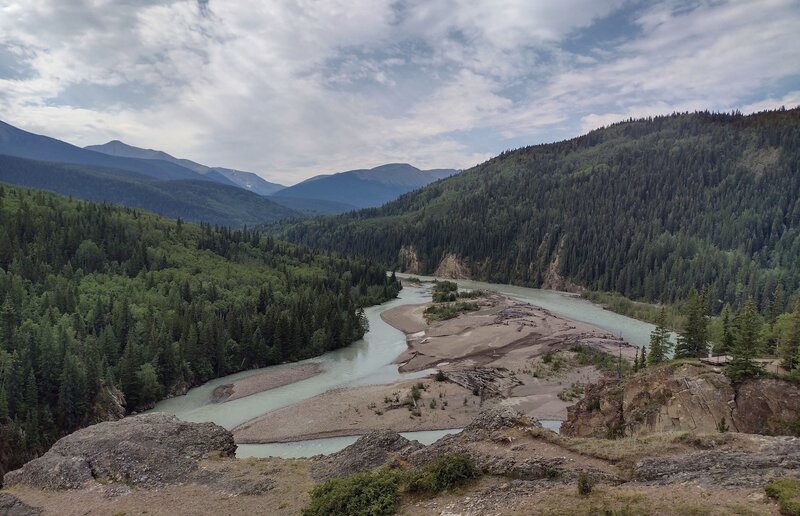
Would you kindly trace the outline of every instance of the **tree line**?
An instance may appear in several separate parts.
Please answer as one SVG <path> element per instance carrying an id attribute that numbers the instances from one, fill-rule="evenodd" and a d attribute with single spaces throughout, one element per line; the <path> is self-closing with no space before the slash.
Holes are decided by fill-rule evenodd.
<path id="1" fill-rule="evenodd" d="M 599 129 L 572 140 L 511 150 L 474 168 L 406 195 L 382 207 L 333 217 L 296 222 L 280 229 L 289 240 L 313 246 L 368 256 L 401 269 L 414 265 L 419 273 L 432 273 L 447 254 L 455 254 L 473 279 L 535 287 L 551 284 L 560 277 L 592 290 L 618 292 L 631 299 L 671 304 L 686 299 L 691 289 L 706 285 L 715 315 L 727 303 L 737 310 L 751 297 L 759 310 L 765 310 L 777 285 L 785 291 L 783 310 L 800 285 L 800 112 L 799 108 L 747 115 L 698 112 L 634 120 Z"/>

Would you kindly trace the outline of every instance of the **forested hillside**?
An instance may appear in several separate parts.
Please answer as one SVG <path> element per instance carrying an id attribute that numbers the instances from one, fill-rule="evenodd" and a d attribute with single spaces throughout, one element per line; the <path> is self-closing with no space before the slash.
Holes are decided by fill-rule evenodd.
<path id="1" fill-rule="evenodd" d="M 37 188 L 92 201 L 109 202 L 147 210 L 169 217 L 219 225 L 240 227 L 246 225 L 252 226 L 278 220 L 303 217 L 300 213 L 244 189 L 199 179 L 161 181 L 131 171 L 82 165 L 44 162 L 10 156 L 0 155 L 0 181 L 22 186 Z"/>
<path id="2" fill-rule="evenodd" d="M 0 185 L 0 475 L 48 448 L 55 438 L 117 411 L 144 408 L 168 394 L 232 372 L 305 358 L 347 345 L 365 334 L 365 321 L 361 307 L 395 297 L 400 287 L 382 268 L 362 260 L 347 260 L 274 240 L 248 230 L 233 230 L 168 220 L 138 210 L 71 200 L 48 193 Z M 121 406 L 120 389 L 127 403 Z"/>
<path id="3" fill-rule="evenodd" d="M 716 311 L 726 302 L 739 307 L 750 294 L 763 307 L 780 283 L 789 303 L 800 281 L 800 108 L 752 115 L 697 113 L 633 120 L 590 132 L 573 140 L 512 150 L 474 168 L 404 196 L 386 206 L 321 220 L 305 221 L 291 226 L 285 233 L 289 239 L 314 246 L 363 255 L 421 273 L 432 273 L 447 255 L 451 263 L 459 263 L 471 278 L 531 286 L 552 285 L 559 276 L 589 289 L 617 291 L 631 298 L 667 302 L 685 298 L 691 288 L 707 285 Z"/>

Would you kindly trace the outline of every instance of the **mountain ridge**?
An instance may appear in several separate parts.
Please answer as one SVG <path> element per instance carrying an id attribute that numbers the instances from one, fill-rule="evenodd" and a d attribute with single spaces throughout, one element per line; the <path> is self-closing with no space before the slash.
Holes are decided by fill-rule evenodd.
<path id="1" fill-rule="evenodd" d="M 537 287 L 555 276 L 590 289 L 619 292 L 631 298 L 670 303 L 685 298 L 691 288 L 710 287 L 709 297 L 740 305 L 749 295 L 763 305 L 779 283 L 786 293 L 794 293 L 800 285 L 800 136 L 800 108 L 747 115 L 697 112 L 626 121 L 568 140 L 507 151 L 478 166 L 405 195 L 383 207 L 292 225 L 283 231 L 291 240 L 341 252 L 362 254 L 402 270 L 415 262 L 418 274 L 433 273 L 446 258 L 459 263 L 469 278 Z"/>

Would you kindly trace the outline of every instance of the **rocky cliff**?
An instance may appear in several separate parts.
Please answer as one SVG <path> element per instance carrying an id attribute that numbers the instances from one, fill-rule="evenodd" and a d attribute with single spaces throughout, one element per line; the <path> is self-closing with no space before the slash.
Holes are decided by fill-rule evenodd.
<path id="1" fill-rule="evenodd" d="M 587 437 L 602 437 L 626 435 L 640 435 L 664 432 L 685 431 L 700 433 L 715 432 L 721 428 L 744 433 L 774 435 L 797 435 L 800 431 L 800 388 L 797 384 L 782 380 L 762 378 L 749 380 L 734 386 L 719 368 L 707 365 L 677 362 L 646 369 L 620 382 L 614 377 L 604 377 L 597 383 L 586 387 L 584 398 L 568 410 L 568 419 L 560 429 L 565 435 Z"/>

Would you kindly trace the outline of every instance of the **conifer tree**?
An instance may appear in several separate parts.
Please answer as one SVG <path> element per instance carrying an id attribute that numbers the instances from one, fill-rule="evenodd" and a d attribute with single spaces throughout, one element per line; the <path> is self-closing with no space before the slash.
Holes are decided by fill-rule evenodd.
<path id="1" fill-rule="evenodd" d="M 706 315 L 708 302 L 706 296 L 702 294 L 698 294 L 696 290 L 692 289 L 687 300 L 687 321 L 684 331 L 680 334 L 675 351 L 675 358 L 701 358 L 708 356 L 708 321 Z"/>
<path id="2" fill-rule="evenodd" d="M 669 336 L 669 331 L 666 326 L 666 309 L 662 307 L 656 322 L 656 328 L 651 332 L 650 339 L 650 350 L 647 356 L 647 365 L 654 365 L 665 361 L 668 359 L 672 346 Z"/>
<path id="3" fill-rule="evenodd" d="M 722 306 L 722 313 L 720 313 L 720 319 L 722 323 L 722 334 L 719 341 L 714 347 L 714 352 L 718 355 L 723 355 L 730 352 L 733 347 L 733 325 L 731 319 L 731 306 L 727 302 L 723 308 Z"/>
<path id="4" fill-rule="evenodd" d="M 737 313 L 735 341 L 731 354 L 731 360 L 725 369 L 726 374 L 733 382 L 739 382 L 762 373 L 762 367 L 754 361 L 759 348 L 759 333 L 761 325 L 754 300 L 749 298 L 742 309 Z"/>

